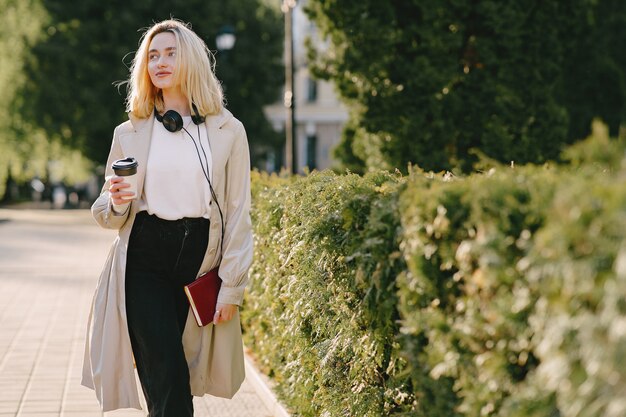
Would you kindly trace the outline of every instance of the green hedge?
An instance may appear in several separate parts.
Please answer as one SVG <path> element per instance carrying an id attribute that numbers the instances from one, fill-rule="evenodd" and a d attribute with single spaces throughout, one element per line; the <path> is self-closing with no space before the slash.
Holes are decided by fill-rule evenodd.
<path id="1" fill-rule="evenodd" d="M 276 381 L 278 394 L 295 416 L 369 416 L 402 415 L 438 417 L 465 416 L 589 416 L 616 417 L 626 415 L 626 244 L 626 168 L 621 168 L 622 143 L 591 141 L 569 151 L 569 167 L 498 167 L 487 173 L 462 178 L 412 171 L 407 178 L 384 172 L 363 176 L 316 172 L 305 177 L 289 178 L 255 174 L 253 180 L 253 222 L 255 226 L 256 251 L 251 282 L 242 315 L 246 341 L 261 367 Z"/>

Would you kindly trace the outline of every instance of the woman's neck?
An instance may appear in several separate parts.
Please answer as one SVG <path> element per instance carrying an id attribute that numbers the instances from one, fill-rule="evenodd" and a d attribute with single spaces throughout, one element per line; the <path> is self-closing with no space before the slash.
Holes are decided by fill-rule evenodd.
<path id="1" fill-rule="evenodd" d="M 189 116 L 191 113 L 187 98 L 185 97 L 179 89 L 164 89 L 162 93 L 165 111 L 170 110 L 174 110 L 183 116 Z"/>

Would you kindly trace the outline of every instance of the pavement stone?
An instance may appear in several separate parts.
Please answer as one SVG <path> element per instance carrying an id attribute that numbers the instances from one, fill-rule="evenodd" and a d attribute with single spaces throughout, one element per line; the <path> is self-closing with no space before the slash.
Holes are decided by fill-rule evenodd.
<path id="1" fill-rule="evenodd" d="M 95 224 L 87 210 L 22 210 L 0 209 L 0 417 L 138 417 L 146 415 L 145 411 L 129 410 L 101 413 L 93 391 L 80 385 L 84 339 L 89 308 L 100 270 L 116 232 L 101 229 Z M 202 398 L 194 397 L 195 417 L 272 417 L 271 413 L 247 377 L 241 389 L 231 401 L 206 395 Z"/>

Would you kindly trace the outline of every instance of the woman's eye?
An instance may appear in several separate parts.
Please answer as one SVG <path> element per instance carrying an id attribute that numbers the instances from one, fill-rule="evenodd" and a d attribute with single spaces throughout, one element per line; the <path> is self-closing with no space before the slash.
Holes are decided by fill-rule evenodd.
<path id="1" fill-rule="evenodd" d="M 169 53 L 169 56 L 173 57 L 176 56 L 176 52 L 173 51 Z"/>
<path id="2" fill-rule="evenodd" d="M 153 60 L 157 58 L 157 55 L 151 54 L 153 55 L 149 55 L 149 60 Z"/>

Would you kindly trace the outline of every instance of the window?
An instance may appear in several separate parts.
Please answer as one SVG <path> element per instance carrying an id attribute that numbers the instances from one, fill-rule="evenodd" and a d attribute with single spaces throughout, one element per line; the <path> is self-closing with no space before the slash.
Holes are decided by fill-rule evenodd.
<path id="1" fill-rule="evenodd" d="M 317 151 L 317 135 L 307 135 L 306 140 L 306 159 L 307 163 L 306 164 L 310 170 L 316 169 L 317 165 L 316 151 Z"/>
<path id="2" fill-rule="evenodd" d="M 307 102 L 312 103 L 316 101 L 317 99 L 317 81 L 310 78 L 308 78 L 307 81 Z"/>

